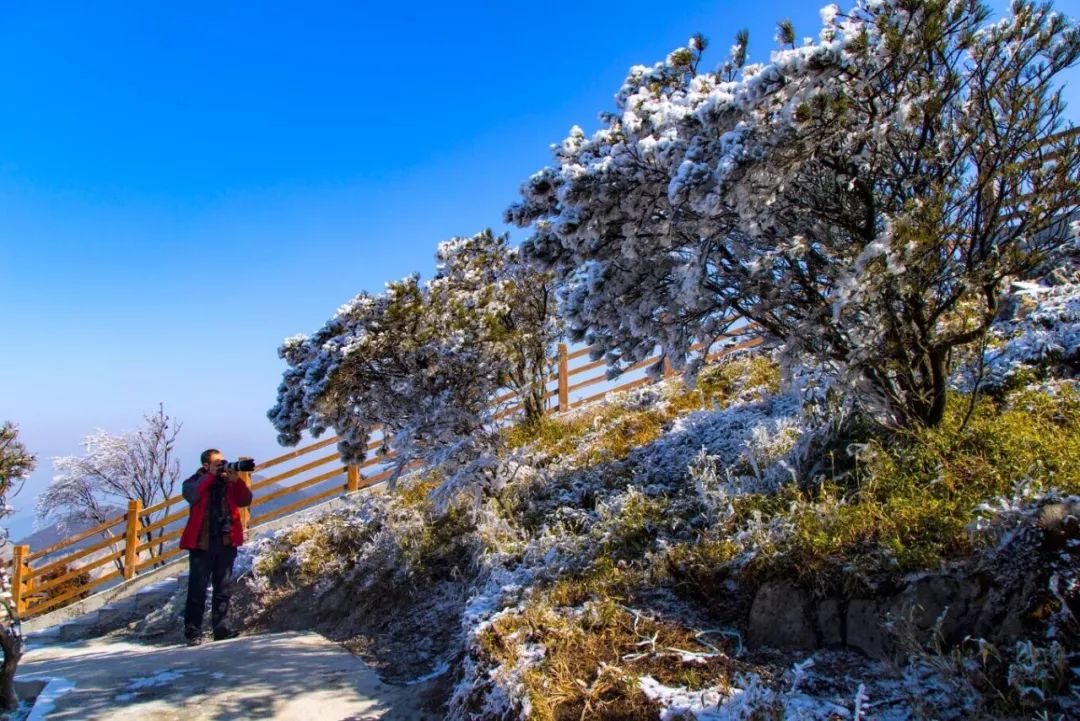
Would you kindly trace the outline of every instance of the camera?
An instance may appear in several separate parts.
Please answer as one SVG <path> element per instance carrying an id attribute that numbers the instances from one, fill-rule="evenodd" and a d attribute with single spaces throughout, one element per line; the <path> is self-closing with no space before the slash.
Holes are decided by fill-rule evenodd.
<path id="1" fill-rule="evenodd" d="M 255 468 L 255 461 L 251 459 L 242 459 L 242 460 L 230 462 L 228 461 L 223 461 L 218 473 L 233 472 L 252 472 Z"/>

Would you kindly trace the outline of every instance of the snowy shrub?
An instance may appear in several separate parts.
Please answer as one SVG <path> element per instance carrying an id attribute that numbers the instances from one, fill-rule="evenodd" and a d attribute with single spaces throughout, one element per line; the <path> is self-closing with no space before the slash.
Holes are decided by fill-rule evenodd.
<path id="1" fill-rule="evenodd" d="M 1010 407 L 1000 408 L 990 399 L 979 401 L 966 427 L 962 424 L 965 408 L 952 406 L 937 429 L 923 429 L 884 441 L 874 438 L 850 448 L 857 457 L 836 462 L 847 470 L 837 477 L 807 478 L 804 482 L 762 486 L 753 474 L 747 474 L 737 452 L 717 456 L 700 450 L 689 465 L 697 511 L 707 520 L 694 542 L 677 541 L 665 554 L 672 576 L 692 593 L 709 598 L 725 594 L 726 578 L 747 582 L 772 578 L 794 580 L 820 595 L 866 593 L 897 573 L 936 568 L 943 560 L 962 558 L 995 541 L 988 528 L 975 534 L 971 530 L 1021 503 L 1031 503 L 1031 496 L 1055 487 L 1072 494 L 1080 493 L 1080 399 L 1068 390 L 1055 397 L 1029 392 L 1012 395 Z M 1034 484 L 1026 497 L 1012 501 L 991 499 L 1011 497 L 1018 482 Z M 1007 516 L 994 521 L 995 534 L 1005 533 Z M 787 471 L 782 457 L 769 468 Z M 732 422 L 729 410 L 715 416 Z M 734 423 L 729 438 L 739 438 Z M 676 501 L 674 507 L 691 508 Z"/>
<path id="2" fill-rule="evenodd" d="M 24 649 L 19 614 L 12 595 L 12 579 L 6 563 L 0 567 L 0 650 L 2 654 L 2 671 L 0 675 L 0 710 L 11 712 L 17 708 L 18 702 L 13 685 L 16 669 Z M 23 483 L 36 467 L 36 459 L 19 439 L 19 428 L 10 422 L 0 423 L 0 519 L 15 511 L 10 502 Z M 4 526 L 0 531 L 0 547 L 8 544 L 8 529 Z"/>
<path id="3" fill-rule="evenodd" d="M 1022 713 L 1043 713 L 1037 718 L 1066 718 L 1080 711 L 1080 698 L 1069 692 L 1080 688 L 1069 665 L 1067 649 L 1057 640 L 1041 641 L 1021 640 L 1003 649 L 984 639 L 967 637 L 960 644 L 947 648 L 941 640 L 940 619 L 928 639 L 920 639 L 912 633 L 912 625 L 902 619 L 891 626 L 907 656 L 905 671 L 914 706 L 926 717 L 949 718 L 1011 718 Z"/>
<path id="4" fill-rule="evenodd" d="M 668 504 L 664 499 L 650 499 L 637 488 L 631 487 L 624 492 L 613 495 L 609 500 L 598 503 L 595 523 L 591 524 L 590 533 L 600 553 L 604 556 L 618 559 L 623 557 L 638 558 L 651 547 L 662 529 L 670 523 L 666 513 Z"/>
<path id="5" fill-rule="evenodd" d="M 982 385 L 995 390 L 1005 387 L 1016 377 L 1030 376 L 1039 379 L 1059 377 L 1073 378 L 1080 374 L 1080 285 L 1070 284 L 1049 287 L 1031 283 L 1017 283 L 1010 301 L 1010 315 L 995 323 L 991 329 L 992 344 L 984 353 Z M 978 372 L 979 368 L 967 368 L 968 377 Z M 974 384 L 968 381 L 965 388 L 969 389 Z"/>
<path id="6" fill-rule="evenodd" d="M 541 720 L 584 717 L 645 719 L 657 717 L 661 708 L 637 683 L 642 674 L 666 683 L 701 689 L 717 676 L 726 677 L 730 659 L 692 629 L 622 606 L 611 599 L 585 601 L 574 607 L 560 606 L 556 596 L 550 601 L 536 601 L 502 612 L 485 625 L 477 642 L 475 663 L 498 661 L 502 673 L 514 668 L 516 682 L 510 689 L 511 706 L 529 709 L 527 718 Z"/>
<path id="7" fill-rule="evenodd" d="M 671 408 L 677 411 L 722 409 L 736 403 L 745 403 L 759 400 L 766 395 L 774 395 L 780 392 L 780 370 L 776 363 L 765 354 L 740 353 L 723 357 L 719 362 L 706 365 L 698 375 L 693 386 L 670 394 L 659 404 L 661 408 Z"/>
<path id="8" fill-rule="evenodd" d="M 164 412 L 163 405 L 158 410 L 144 415 L 144 424 L 137 430 L 117 435 L 100 429 L 83 440 L 84 455 L 53 458 L 56 474 L 49 485 L 37 498 L 37 514 L 40 519 L 55 518 L 63 529 L 75 523 L 88 523 L 96 526 L 114 518 L 129 500 L 139 500 L 144 508 L 149 508 L 172 496 L 181 474 L 180 463 L 176 456 L 175 446 L 181 425 Z M 141 522 L 145 527 L 159 522 L 170 513 L 168 507 L 141 517 Z M 156 556 L 165 550 L 162 544 L 148 546 L 147 555 Z M 151 539 L 165 535 L 166 528 L 162 527 L 150 533 Z M 118 560 L 114 562 L 120 569 L 124 561 Z"/>
<path id="9" fill-rule="evenodd" d="M 475 526 L 468 514 L 457 508 L 438 513 L 429 497 L 436 483 L 411 478 L 399 494 L 363 496 L 344 509 L 328 511 L 255 543 L 252 551 L 253 585 L 262 591 L 278 587 L 290 591 L 297 586 L 313 584 L 327 578 L 341 578 L 355 574 L 367 576 L 367 583 L 381 583 L 393 579 L 399 583 L 413 585 L 464 572 L 470 568 L 478 540 L 474 535 Z"/>

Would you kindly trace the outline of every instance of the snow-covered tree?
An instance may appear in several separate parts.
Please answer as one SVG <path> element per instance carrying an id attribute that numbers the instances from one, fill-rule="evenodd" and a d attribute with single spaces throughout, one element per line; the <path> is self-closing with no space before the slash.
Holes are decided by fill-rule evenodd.
<path id="1" fill-rule="evenodd" d="M 297 445 L 304 430 L 317 437 L 331 427 L 339 437 L 338 449 L 346 463 L 359 463 L 365 458 L 368 442 L 377 427 L 383 430 L 399 472 L 413 460 L 444 463 L 447 470 L 472 463 L 494 438 L 494 410 L 490 404 L 502 388 L 515 391 L 532 418 L 542 413 L 546 359 L 557 330 L 546 275 L 522 266 L 506 239 L 486 231 L 469 238 L 454 238 L 438 247 L 438 275 L 424 285 L 416 275 L 388 284 L 382 294 L 361 293 L 345 305 L 314 335 L 287 338 L 279 352 L 288 365 L 278 390 L 278 402 L 268 413 L 283 445 Z"/>
<path id="2" fill-rule="evenodd" d="M 0 668 L 0 711 L 13 711 L 18 704 L 13 685 L 17 665 L 22 653 L 22 641 L 18 614 L 13 601 L 11 584 L 12 579 L 6 566 L 0 564 L 0 606 L 4 612 L 0 622 L 0 649 L 4 655 Z M 0 517 L 7 516 L 13 510 L 8 502 L 11 496 L 17 493 L 26 477 L 33 471 L 36 465 L 36 459 L 18 439 L 18 428 L 8 421 L 0 427 Z M 0 541 L 6 545 L 8 538 L 7 527 L 2 527 Z"/>
<path id="3" fill-rule="evenodd" d="M 789 364 L 809 364 L 888 424 L 936 424 L 943 416 L 950 359 L 955 349 L 984 338 L 1010 280 L 1022 279 L 1072 241 L 1066 218 L 1080 206 L 1080 142 L 1064 124 L 1059 74 L 1080 56 L 1078 27 L 1044 5 L 1016 1 L 1008 18 L 990 23 L 987 10 L 975 0 L 866 0 L 847 13 L 828 5 L 819 36 L 796 47 L 794 28 L 783 22 L 769 63 L 747 64 L 746 33 L 740 34 L 729 60 L 712 73 L 700 70 L 705 41 L 698 36 L 653 67 L 634 67 L 616 97 L 617 111 L 602 116 L 603 127 L 590 137 L 576 127 L 555 151 L 555 164 L 530 177 L 507 218 L 534 231 L 522 251 L 564 285 L 564 315 L 573 336 L 597 343 L 613 363 L 640 360 L 658 344 L 677 367 L 685 363 L 694 338 L 711 341 L 735 322 L 748 322 L 779 343 Z"/>
<path id="4" fill-rule="evenodd" d="M 180 473 L 180 464 L 174 453 L 175 443 L 181 424 L 173 420 L 160 405 L 157 411 L 144 415 L 145 425 L 132 432 L 117 435 L 101 430 L 87 436 L 84 440 L 85 455 L 54 458 L 54 469 L 57 473 L 50 484 L 38 498 L 37 513 L 40 518 L 55 517 L 63 524 L 83 522 L 95 525 L 103 523 L 116 515 L 115 506 L 117 501 L 139 500 L 145 509 L 173 495 Z M 161 519 L 169 510 L 165 509 L 139 519 L 145 527 Z M 151 556 L 163 549 L 150 547 Z M 165 533 L 163 528 L 156 532 L 157 537 Z M 118 567 L 122 567 L 122 560 L 117 560 Z"/>
<path id="5" fill-rule="evenodd" d="M 433 306 L 450 315 L 449 327 L 476 325 L 487 353 L 500 362 L 497 367 L 497 382 L 501 387 L 514 391 L 528 423 L 540 419 L 545 409 L 546 378 L 553 342 L 561 333 L 561 325 L 555 314 L 555 305 L 550 275 L 521 262 L 518 251 L 510 247 L 506 235 L 497 236 L 487 230 L 469 238 L 456 238 L 439 245 L 436 256 L 438 273 L 430 285 Z"/>

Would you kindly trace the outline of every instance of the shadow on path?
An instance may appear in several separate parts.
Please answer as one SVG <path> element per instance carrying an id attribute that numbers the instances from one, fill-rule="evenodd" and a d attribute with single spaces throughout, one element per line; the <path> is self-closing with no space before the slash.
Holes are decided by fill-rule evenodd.
<path id="1" fill-rule="evenodd" d="M 369 666 L 337 645 L 314 633 L 289 632 L 241 637 L 191 648 L 184 646 L 164 647 L 104 640 L 33 649 L 27 653 L 19 667 L 18 679 L 61 678 L 75 684 L 73 689 L 57 697 L 45 718 L 52 720 L 139 719 L 146 721 L 223 721 L 227 719 L 273 719 L 303 721 L 344 721 L 348 719 L 425 719 L 418 705 L 420 688 L 393 686 L 383 683 Z"/>

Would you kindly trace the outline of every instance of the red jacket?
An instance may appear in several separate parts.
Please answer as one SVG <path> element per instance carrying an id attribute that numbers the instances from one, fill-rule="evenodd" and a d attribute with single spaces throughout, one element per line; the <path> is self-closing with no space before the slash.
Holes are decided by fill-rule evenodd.
<path id="1" fill-rule="evenodd" d="M 189 518 L 180 540 L 180 549 L 198 549 L 200 536 L 208 508 L 211 494 L 211 486 L 215 479 L 215 474 L 200 470 L 183 483 L 183 495 L 191 505 Z M 226 501 L 231 519 L 230 537 L 233 546 L 239 547 L 244 541 L 244 530 L 239 509 L 251 505 L 252 493 L 245 483 L 237 480 L 226 484 Z"/>

